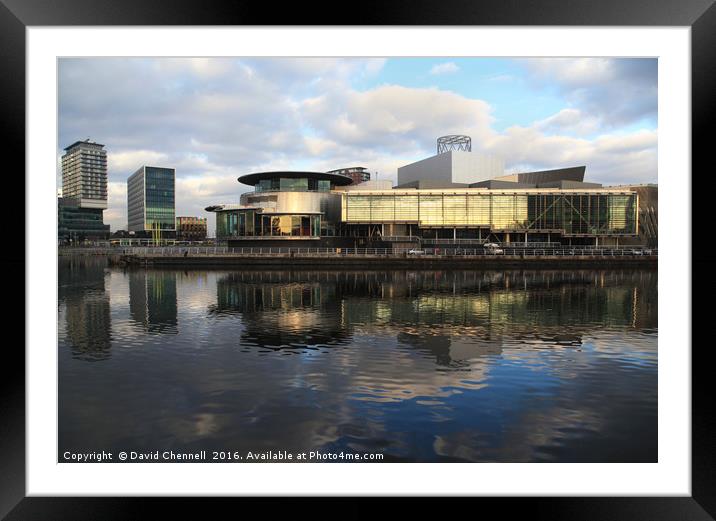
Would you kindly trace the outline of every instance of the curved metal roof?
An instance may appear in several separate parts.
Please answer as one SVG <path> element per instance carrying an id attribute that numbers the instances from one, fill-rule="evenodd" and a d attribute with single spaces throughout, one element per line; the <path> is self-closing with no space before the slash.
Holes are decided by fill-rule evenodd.
<path id="1" fill-rule="evenodd" d="M 249 209 L 258 210 L 262 208 L 253 206 L 237 204 L 233 203 L 227 204 L 217 204 L 206 207 L 205 211 L 210 212 L 214 212 L 226 210 Z"/>
<path id="2" fill-rule="evenodd" d="M 292 171 L 272 171 L 270 172 L 263 172 L 247 174 L 238 178 L 239 182 L 247 185 L 254 186 L 261 180 L 276 178 L 305 178 L 323 180 L 330 180 L 334 185 L 343 186 L 353 184 L 352 178 L 339 174 L 324 172 Z"/>

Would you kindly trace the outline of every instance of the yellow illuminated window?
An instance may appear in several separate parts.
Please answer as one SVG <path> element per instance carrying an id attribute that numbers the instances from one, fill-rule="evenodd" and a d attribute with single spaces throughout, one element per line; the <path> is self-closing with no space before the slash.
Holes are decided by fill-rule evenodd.
<path id="1" fill-rule="evenodd" d="M 419 200 L 419 216 L 421 225 L 438 226 L 443 224 L 443 214 L 442 195 L 420 195 Z"/>

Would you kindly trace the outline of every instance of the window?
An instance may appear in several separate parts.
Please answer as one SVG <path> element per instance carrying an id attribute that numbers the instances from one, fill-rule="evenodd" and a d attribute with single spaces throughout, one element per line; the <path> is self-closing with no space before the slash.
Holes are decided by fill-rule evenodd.
<path id="1" fill-rule="evenodd" d="M 308 178 L 280 178 L 280 191 L 308 191 Z"/>

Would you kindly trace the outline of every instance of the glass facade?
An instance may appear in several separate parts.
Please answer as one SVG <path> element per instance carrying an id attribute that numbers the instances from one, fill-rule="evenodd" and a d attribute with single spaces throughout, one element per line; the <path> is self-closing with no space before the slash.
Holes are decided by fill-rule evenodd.
<path id="1" fill-rule="evenodd" d="M 316 191 L 327 192 L 332 189 L 330 180 L 324 180 L 309 178 L 296 178 L 274 177 L 273 178 L 260 180 L 254 187 L 255 192 L 282 191 Z"/>
<path id="2" fill-rule="evenodd" d="M 140 169 L 129 177 L 127 181 L 127 197 L 128 225 L 127 229 L 130 231 L 144 231 L 144 180 L 143 169 Z"/>
<path id="3" fill-rule="evenodd" d="M 216 213 L 216 232 L 219 239 L 228 238 L 251 237 L 255 238 L 270 237 L 282 238 L 291 237 L 319 237 L 321 233 L 321 215 L 283 214 L 266 214 L 253 210 L 229 210 Z"/>
<path id="4" fill-rule="evenodd" d="M 348 193 L 344 195 L 343 219 L 344 223 L 416 223 L 422 227 L 478 227 L 498 231 L 554 231 L 569 235 L 632 235 L 637 233 L 637 193 L 614 193 L 606 192 L 584 193 L 544 192 L 482 193 L 467 192 L 445 193 Z"/>
<path id="5" fill-rule="evenodd" d="M 145 167 L 145 199 L 146 203 L 145 214 L 145 229 L 154 230 L 152 229 L 171 230 L 175 230 L 175 178 L 174 169 L 150 167 Z"/>
<path id="6" fill-rule="evenodd" d="M 110 232 L 110 226 L 103 223 L 103 209 L 84 208 L 80 207 L 77 199 L 71 198 L 60 198 L 58 201 L 58 239 L 61 241 L 101 240 L 109 238 Z"/>
<path id="7" fill-rule="evenodd" d="M 127 183 L 128 231 L 175 230 L 175 170 L 170 168 L 151 167 L 147 166 L 140 169 L 129 177 Z"/>

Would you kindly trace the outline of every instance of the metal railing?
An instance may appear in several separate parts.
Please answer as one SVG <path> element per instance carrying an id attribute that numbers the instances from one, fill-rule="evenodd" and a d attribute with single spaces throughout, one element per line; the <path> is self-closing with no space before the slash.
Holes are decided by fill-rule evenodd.
<path id="1" fill-rule="evenodd" d="M 653 257 L 658 256 L 658 249 L 626 248 L 565 247 L 555 248 L 513 248 L 503 247 L 495 249 L 475 248 L 423 248 L 419 249 L 365 248 L 300 248 L 278 247 L 236 247 L 218 246 L 216 247 L 128 247 L 111 249 L 114 254 L 163 257 L 232 256 L 306 256 L 310 257 L 321 256 L 379 256 L 415 258 L 428 256 L 447 257 L 485 257 L 508 256 L 520 258 L 529 257 L 552 256 L 572 257 L 579 256 L 614 257 L 641 256 Z"/>
<path id="2" fill-rule="evenodd" d="M 380 240 L 388 242 L 418 242 L 422 239 L 417 236 L 381 236 Z"/>

